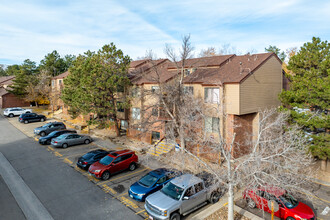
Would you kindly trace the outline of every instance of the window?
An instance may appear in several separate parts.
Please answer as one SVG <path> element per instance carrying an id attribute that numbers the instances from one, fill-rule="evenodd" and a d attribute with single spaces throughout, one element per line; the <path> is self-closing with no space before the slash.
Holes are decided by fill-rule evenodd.
<path id="1" fill-rule="evenodd" d="M 219 118 L 211 117 L 205 117 L 205 131 L 208 133 L 215 133 L 219 131 Z"/>
<path id="2" fill-rule="evenodd" d="M 51 84 L 53 88 L 54 86 L 55 88 L 55 80 L 52 80 Z"/>
<path id="3" fill-rule="evenodd" d="M 201 182 L 199 183 L 194 185 L 195 189 L 196 194 L 197 193 L 203 190 L 204 188 L 203 183 Z"/>
<path id="4" fill-rule="evenodd" d="M 136 120 L 140 120 L 140 108 L 132 108 L 132 118 Z"/>
<path id="5" fill-rule="evenodd" d="M 219 88 L 205 88 L 204 91 L 204 99 L 205 103 L 219 103 Z"/>
<path id="6" fill-rule="evenodd" d="M 132 97 L 140 97 L 140 88 L 138 87 L 133 87 L 131 91 Z"/>
<path id="7" fill-rule="evenodd" d="M 153 94 L 157 93 L 155 92 L 159 90 L 159 86 L 151 86 L 151 91 Z"/>
<path id="8" fill-rule="evenodd" d="M 59 85 L 62 85 L 62 80 L 59 80 Z"/>
<path id="9" fill-rule="evenodd" d="M 152 108 L 152 116 L 154 116 L 158 117 L 158 108 Z"/>
<path id="10" fill-rule="evenodd" d="M 194 87 L 192 86 L 185 86 L 184 88 L 184 92 L 185 94 L 189 94 L 193 95 L 194 93 Z"/>
<path id="11" fill-rule="evenodd" d="M 117 111 L 120 112 L 124 112 L 124 108 L 122 106 L 122 102 L 117 102 Z"/>
<path id="12" fill-rule="evenodd" d="M 166 181 L 166 176 L 164 176 L 160 178 L 157 182 L 157 184 L 160 184 Z"/>
<path id="13" fill-rule="evenodd" d="M 185 196 L 190 197 L 194 194 L 193 187 L 189 187 L 186 191 L 184 195 Z"/>
<path id="14" fill-rule="evenodd" d="M 184 76 L 189 76 L 191 72 L 191 70 L 189 69 L 185 69 L 184 72 Z"/>

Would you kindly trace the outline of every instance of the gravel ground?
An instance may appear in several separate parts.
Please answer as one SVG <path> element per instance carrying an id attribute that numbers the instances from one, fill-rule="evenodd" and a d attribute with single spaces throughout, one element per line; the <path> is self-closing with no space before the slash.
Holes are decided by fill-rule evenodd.
<path id="1" fill-rule="evenodd" d="M 205 219 L 206 220 L 226 220 L 228 219 L 227 212 L 227 207 L 224 207 L 215 212 Z M 250 219 L 234 211 L 234 220 L 250 220 Z"/>

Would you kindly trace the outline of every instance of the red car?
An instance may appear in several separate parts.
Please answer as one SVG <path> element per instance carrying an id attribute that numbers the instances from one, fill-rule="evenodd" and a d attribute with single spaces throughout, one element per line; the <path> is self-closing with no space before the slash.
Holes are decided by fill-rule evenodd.
<path id="1" fill-rule="evenodd" d="M 274 212 L 274 215 L 282 219 L 289 220 L 298 220 L 305 219 L 312 220 L 316 219 L 313 210 L 307 205 L 303 203 L 298 201 L 291 195 L 284 190 L 276 187 L 269 187 L 265 188 L 261 187 L 256 189 L 246 189 L 243 193 L 243 198 L 246 199 L 249 207 L 252 208 L 258 207 L 258 208 L 271 213 L 271 209 L 269 207 L 268 202 L 273 199 L 278 205 L 279 208 L 277 212 Z"/>
<path id="2" fill-rule="evenodd" d="M 138 157 L 135 153 L 134 151 L 128 150 L 123 150 L 119 151 L 115 151 L 110 153 L 97 162 L 93 163 L 89 168 L 88 172 L 95 177 L 100 179 L 107 180 L 111 177 L 110 176 L 121 171 L 128 169 L 131 171 L 135 170 L 137 166 L 138 161 Z"/>

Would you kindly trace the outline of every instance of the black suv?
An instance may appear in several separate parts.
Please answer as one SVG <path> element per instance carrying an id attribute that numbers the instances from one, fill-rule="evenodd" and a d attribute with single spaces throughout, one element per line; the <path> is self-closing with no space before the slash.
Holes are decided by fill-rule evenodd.
<path id="1" fill-rule="evenodd" d="M 64 123 L 62 122 L 52 122 L 48 123 L 42 126 L 38 127 L 34 129 L 34 134 L 36 134 L 42 136 L 42 137 L 49 134 L 51 132 L 57 130 L 66 129 L 66 127 Z"/>
<path id="2" fill-rule="evenodd" d="M 30 122 L 35 122 L 40 121 L 42 122 L 46 120 L 46 116 L 42 115 L 38 115 L 35 113 L 24 113 L 26 114 L 21 114 L 18 119 L 19 121 L 19 122 L 23 123 L 24 122 L 26 124 Z"/>
<path id="3" fill-rule="evenodd" d="M 40 137 L 39 141 L 38 139 L 39 144 L 46 145 L 46 144 L 50 144 L 52 139 L 57 137 L 63 134 L 70 133 L 78 133 L 74 130 L 57 130 L 52 132 L 46 136 L 42 137 Z"/>

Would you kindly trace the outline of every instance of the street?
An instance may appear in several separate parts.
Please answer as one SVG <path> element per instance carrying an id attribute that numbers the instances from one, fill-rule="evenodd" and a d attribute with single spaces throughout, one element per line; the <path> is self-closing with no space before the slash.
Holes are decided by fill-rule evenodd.
<path id="1" fill-rule="evenodd" d="M 52 154 L 45 148 L 15 128 L 2 116 L 0 116 L 0 151 L 10 163 L 26 184 L 54 219 L 143 219 L 129 209 L 119 201 L 109 194 L 105 193 L 102 189 L 74 169 Z M 1 195 L 0 200 L 1 207 L 0 215 L 0 219 L 22 219 L 26 218 L 1 177 L 0 182 Z"/>

